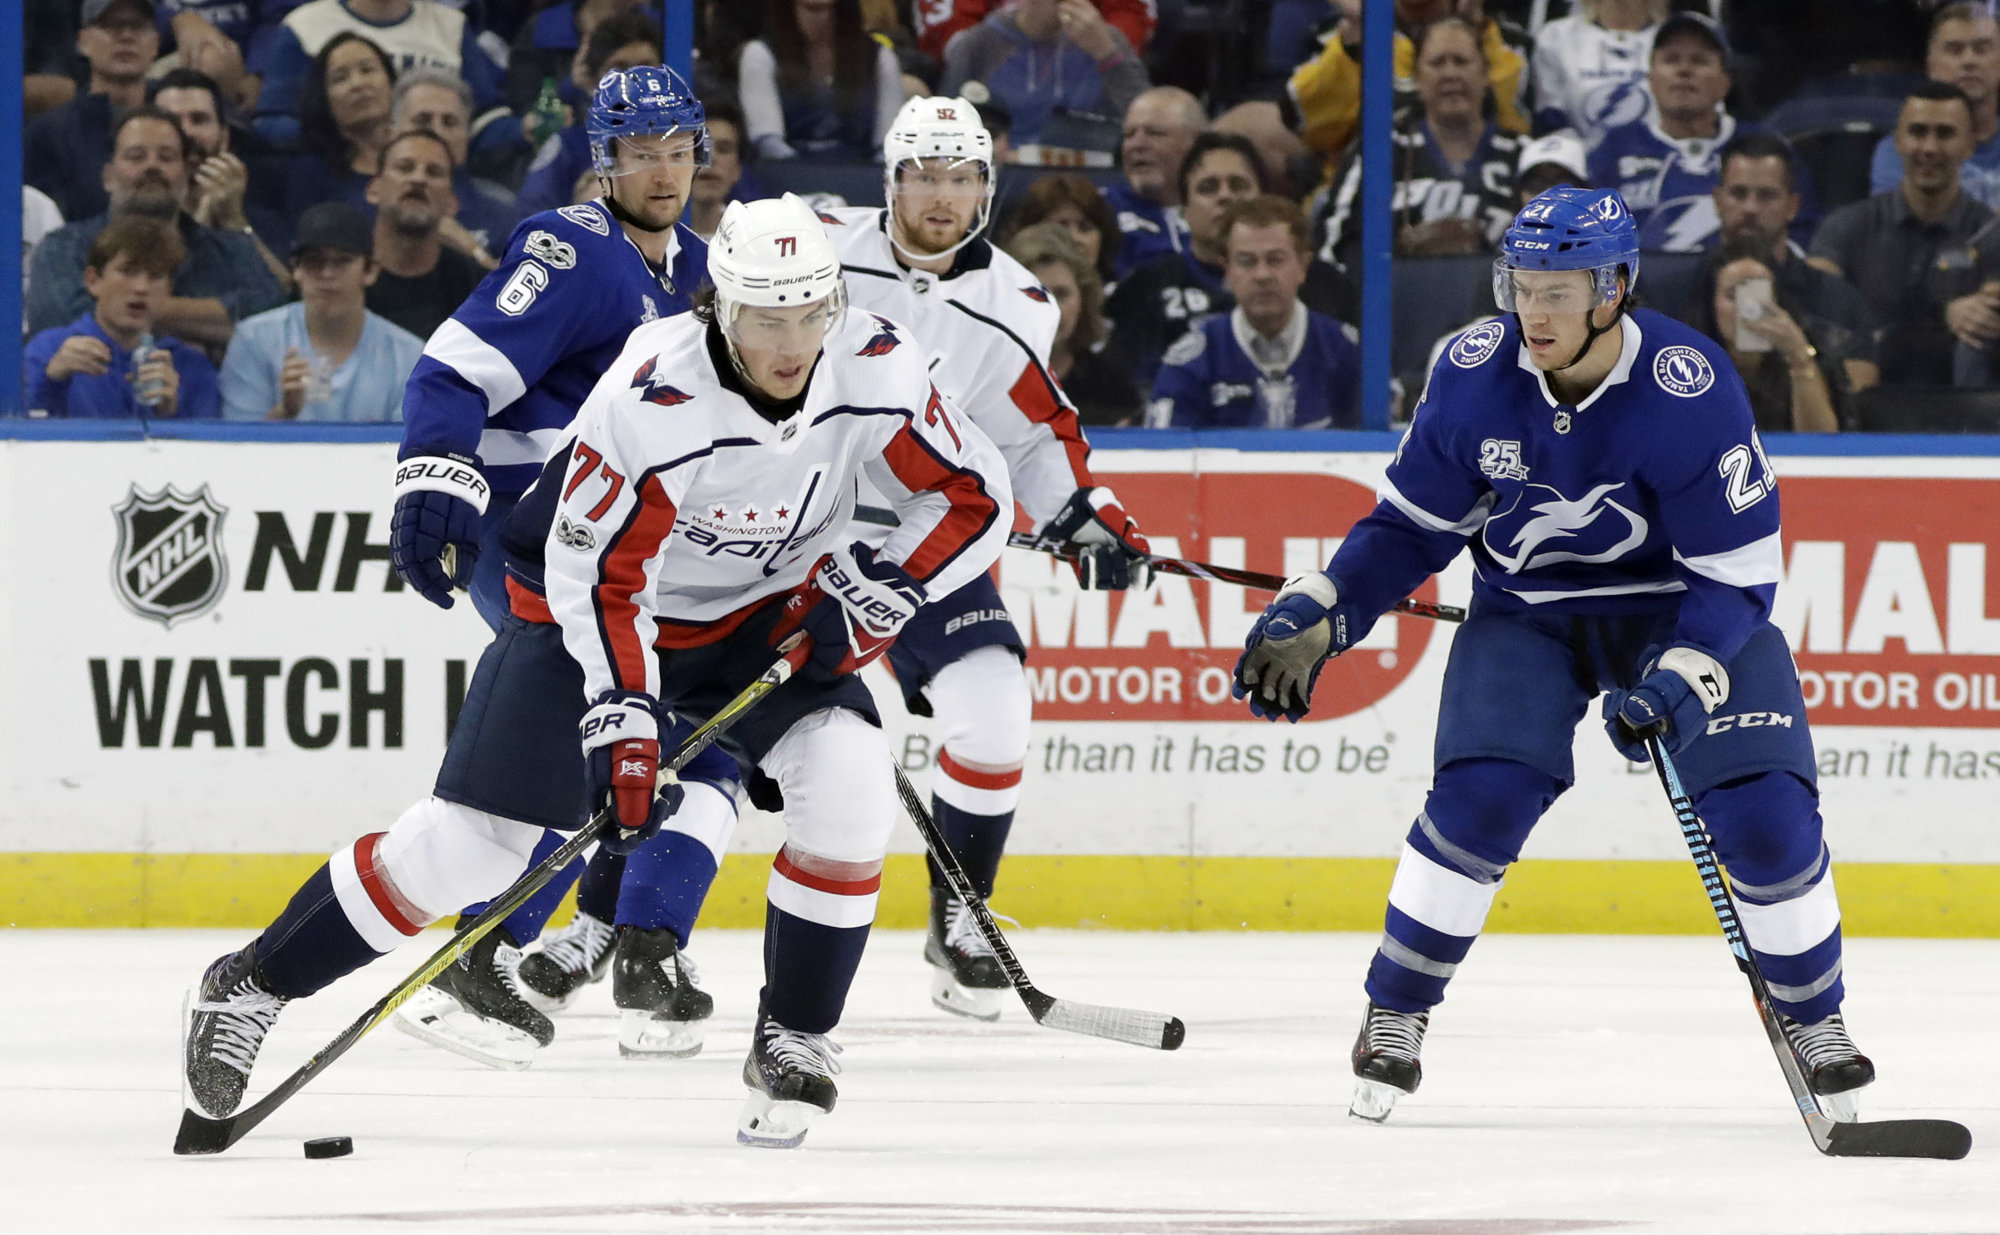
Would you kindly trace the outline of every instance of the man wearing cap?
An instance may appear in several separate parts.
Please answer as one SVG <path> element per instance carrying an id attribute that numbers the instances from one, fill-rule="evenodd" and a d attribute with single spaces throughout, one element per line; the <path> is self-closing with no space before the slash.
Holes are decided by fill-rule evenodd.
<path id="1" fill-rule="evenodd" d="M 104 212 L 108 202 L 100 174 L 111 150 L 114 114 L 145 103 L 145 74 L 159 54 L 154 5 L 148 0 L 83 0 L 76 46 L 90 70 L 88 87 L 69 102 L 34 119 L 23 133 L 23 181 L 47 193 L 67 219 L 86 219 Z"/>
<path id="2" fill-rule="evenodd" d="M 380 271 L 372 256 L 373 232 L 365 213 L 349 203 L 335 202 L 312 206 L 299 220 L 290 261 L 301 299 L 241 322 L 230 345 L 221 375 L 223 409 L 226 419 L 373 422 L 400 420 L 403 387 L 423 350 L 419 338 L 367 310 L 364 297 Z"/>
<path id="3" fill-rule="evenodd" d="M 1520 152 L 1514 184 L 1519 206 L 1523 206 L 1549 188 L 1565 184 L 1580 188 L 1592 187 L 1587 166 L 1587 156 L 1584 144 L 1574 131 L 1565 129 L 1525 142 Z"/>
<path id="4" fill-rule="evenodd" d="M 1720 226 L 1711 193 L 1719 177 L 1719 150 L 1742 128 L 1723 106 L 1732 84 L 1727 67 L 1729 48 L 1721 28 L 1706 16 L 1682 11 L 1663 21 L 1653 39 L 1648 82 L 1655 104 L 1650 116 L 1609 129 L 1589 158 L 1590 176 L 1595 185 L 1618 189 L 1637 221 L 1641 249 L 1689 253 L 1715 245 Z M 1818 216 L 1807 186 L 1801 185 L 1806 204 L 1800 238 L 1807 237 Z"/>

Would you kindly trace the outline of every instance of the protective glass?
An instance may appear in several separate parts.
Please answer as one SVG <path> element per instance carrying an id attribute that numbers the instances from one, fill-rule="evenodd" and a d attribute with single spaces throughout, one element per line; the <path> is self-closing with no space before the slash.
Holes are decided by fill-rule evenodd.
<path id="1" fill-rule="evenodd" d="M 1618 266 L 1603 266 L 1584 271 L 1554 271 L 1522 270 L 1508 264 L 1504 257 L 1494 261 L 1492 283 L 1494 302 L 1504 312 L 1524 312 L 1538 308 L 1551 314 L 1581 312 L 1596 305 L 1610 303 L 1618 293 Z M 1588 291 L 1568 275 L 1585 272 L 1591 277 Z"/>
<path id="2" fill-rule="evenodd" d="M 844 287 L 837 287 L 827 298 L 815 304 L 793 307 L 764 307 L 717 301 L 721 311 L 718 315 L 726 338 L 740 350 L 795 355 L 820 351 L 826 336 L 839 324 L 845 308 Z"/>
<path id="3" fill-rule="evenodd" d="M 666 133 L 616 137 L 608 144 L 609 168 L 599 168 L 599 174 L 612 179 L 641 173 L 649 175 L 670 167 L 685 166 L 691 169 L 711 166 L 713 143 L 704 125 L 697 129 L 676 129 Z"/>

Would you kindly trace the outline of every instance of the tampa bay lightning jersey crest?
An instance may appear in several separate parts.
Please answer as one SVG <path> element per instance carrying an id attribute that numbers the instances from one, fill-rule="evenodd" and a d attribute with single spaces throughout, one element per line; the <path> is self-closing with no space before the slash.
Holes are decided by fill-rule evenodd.
<path id="1" fill-rule="evenodd" d="M 1782 567 L 1776 482 L 1756 436 L 1745 389 L 1713 342 L 1679 322 L 1642 308 L 1621 320 L 1622 346 L 1616 368 L 1590 396 L 1571 406 L 1556 397 L 1521 345 L 1519 328 L 1512 319 L 1473 327 L 1447 347 L 1386 478 L 1380 506 L 1348 536 L 1330 568 L 1347 596 L 1373 612 L 1388 607 L 1470 545 L 1475 566 L 1475 607 L 1603 615 L 1679 607 L 1680 637 L 1727 657 L 1767 614 Z"/>
<path id="2" fill-rule="evenodd" d="M 501 263 L 430 339 L 405 388 L 403 456 L 453 454 L 477 459 L 497 494 L 519 493 L 535 480 L 545 457 L 601 375 L 615 360 L 632 330 L 643 322 L 689 309 L 692 295 L 706 279 L 706 244 L 684 225 L 676 225 L 664 269 L 655 269 L 598 201 L 535 214 L 516 227 Z"/>

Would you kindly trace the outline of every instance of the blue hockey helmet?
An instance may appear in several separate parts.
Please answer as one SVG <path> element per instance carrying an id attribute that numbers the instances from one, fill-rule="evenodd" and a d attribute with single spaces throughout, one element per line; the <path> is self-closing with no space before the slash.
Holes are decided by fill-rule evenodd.
<path id="1" fill-rule="evenodd" d="M 613 144 L 615 138 L 670 134 L 684 131 L 694 134 L 696 166 L 708 166 L 711 161 L 711 146 L 702 105 L 679 74 L 663 66 L 640 66 L 629 69 L 611 69 L 600 79 L 587 115 L 586 130 L 594 169 L 601 176 L 613 176 Z"/>
<path id="2" fill-rule="evenodd" d="M 1634 218 L 1618 191 L 1561 185 L 1548 189 L 1526 204 L 1504 234 L 1493 274 L 1495 302 L 1506 312 L 1515 310 L 1513 272 L 1590 270 L 1598 303 L 1609 303 L 1618 293 L 1618 273 L 1623 267 L 1627 293 L 1636 285 L 1640 255 Z"/>

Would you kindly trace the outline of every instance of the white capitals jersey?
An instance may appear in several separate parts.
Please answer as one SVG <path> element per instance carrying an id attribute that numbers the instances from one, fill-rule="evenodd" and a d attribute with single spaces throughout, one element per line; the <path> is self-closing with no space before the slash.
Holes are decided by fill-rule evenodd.
<path id="1" fill-rule="evenodd" d="M 1073 407 L 1046 366 L 1061 314 L 1046 290 L 1020 263 L 980 238 L 961 248 L 949 273 L 941 276 L 907 268 L 897 258 L 888 234 L 889 212 L 884 208 L 838 208 L 818 212 L 838 251 L 851 304 L 910 325 L 926 351 L 938 388 L 991 438 L 1007 462 L 1015 497 L 1037 526 L 1054 516 L 1079 488 L 1093 487 L 1086 443 Z"/>
<path id="2" fill-rule="evenodd" d="M 725 638 L 762 602 L 801 586 L 822 554 L 849 543 L 858 482 L 864 474 L 901 521 L 880 552 L 940 597 L 963 586 L 994 565 L 1011 526 L 1012 496 L 994 445 L 935 392 L 925 356 L 903 326 L 851 308 L 828 338 L 799 410 L 773 425 L 720 374 L 706 324 L 689 313 L 640 326 L 574 419 L 565 470 L 548 469 L 542 483 L 562 483 L 545 548 L 544 582 L 551 615 L 562 625 L 566 648 L 584 669 L 587 698 L 609 689 L 659 692 L 655 646 L 692 647 Z"/>

